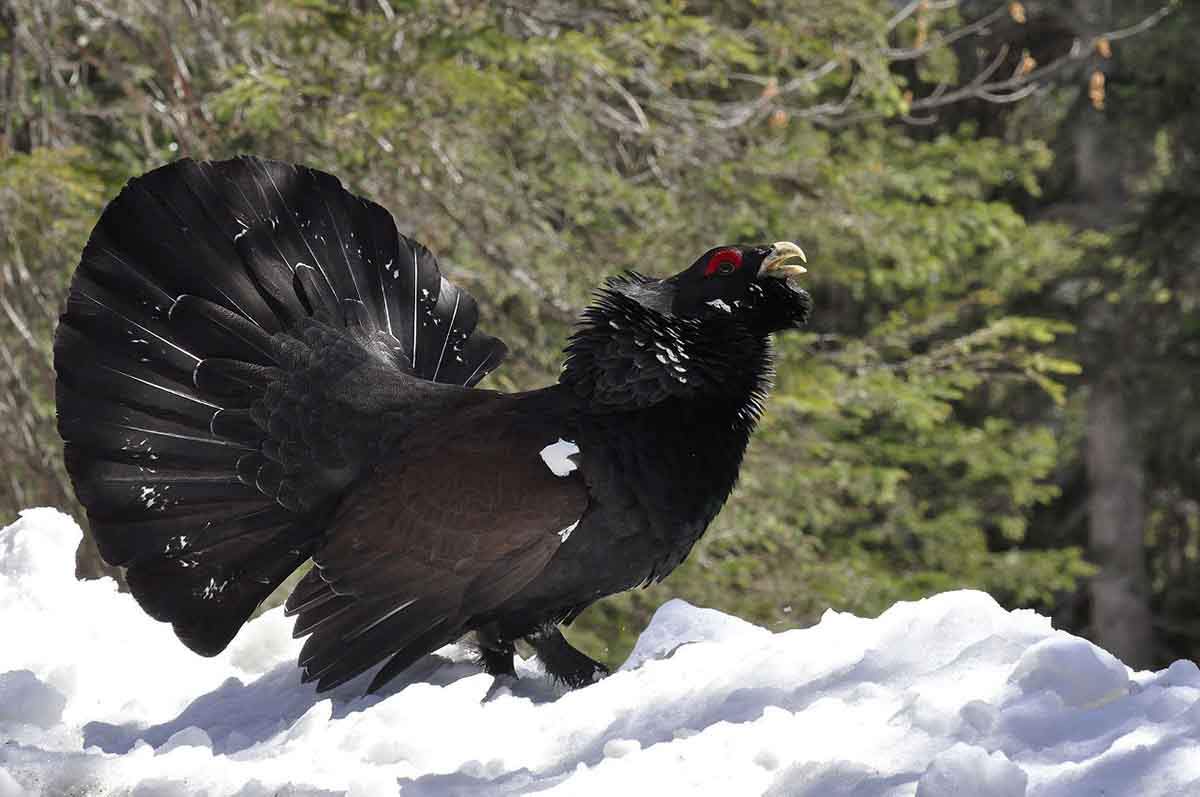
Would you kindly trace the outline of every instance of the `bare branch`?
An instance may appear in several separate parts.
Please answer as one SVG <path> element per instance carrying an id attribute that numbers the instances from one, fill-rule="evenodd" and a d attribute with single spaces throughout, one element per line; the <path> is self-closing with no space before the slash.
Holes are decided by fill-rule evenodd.
<path id="1" fill-rule="evenodd" d="M 1044 86 L 1048 79 L 1063 71 L 1068 67 L 1093 57 L 1098 41 L 1126 38 L 1148 30 L 1170 14 L 1174 6 L 1168 4 L 1131 27 L 1097 34 L 1085 40 L 1076 39 L 1067 53 L 1052 61 L 1027 72 L 1017 72 L 1004 80 L 990 80 L 1008 55 L 1007 45 L 1002 46 L 998 55 L 977 75 L 968 83 L 951 91 L 940 85 L 929 95 L 914 100 L 909 104 L 907 115 L 900 117 L 906 121 L 913 118 L 919 124 L 929 124 L 932 116 L 912 116 L 913 112 L 929 111 L 970 100 L 979 100 L 995 104 L 1006 104 L 1016 102 L 1029 96 Z M 885 117 L 885 113 L 872 111 L 839 117 L 834 105 L 831 113 L 809 116 L 817 122 L 831 127 L 843 127 Z"/>
<path id="2" fill-rule="evenodd" d="M 22 339 L 39 358 L 44 359 L 49 366 L 50 360 L 45 351 L 40 347 L 24 321 L 6 297 L 0 295 L 0 305 Z"/>
<path id="3" fill-rule="evenodd" d="M 898 11 L 888 22 L 885 29 L 887 33 L 891 32 L 905 20 L 921 9 L 923 2 L 927 10 L 936 11 L 946 10 L 958 7 L 960 0 L 938 0 L 934 3 L 927 0 L 911 0 L 908 4 Z"/>
<path id="4" fill-rule="evenodd" d="M 964 85 L 952 89 L 942 83 L 929 95 L 913 100 L 900 118 L 908 123 L 925 125 L 933 123 L 936 116 L 914 112 L 929 111 L 969 100 L 978 100 L 996 104 L 1013 103 L 1032 95 L 1050 78 L 1070 65 L 1091 57 L 1098 42 L 1103 39 L 1113 41 L 1143 33 L 1170 14 L 1174 5 L 1169 3 L 1132 26 L 1095 35 L 1084 41 L 1077 39 L 1066 55 L 1030 71 L 1015 73 L 1005 80 L 991 80 L 1010 54 L 1006 44 L 984 69 Z M 753 100 L 719 106 L 719 115 L 707 122 L 718 130 L 734 129 L 769 114 L 774 108 L 785 108 L 783 101 L 801 89 L 831 74 L 845 63 L 839 60 L 831 59 Z M 787 108 L 792 116 L 830 127 L 842 127 L 888 116 L 885 111 L 852 112 L 859 85 L 854 81 L 840 100 L 824 102 L 807 108 Z M 1002 4 L 979 19 L 942 34 L 926 44 L 913 48 L 886 48 L 881 52 L 891 62 L 916 60 L 935 50 L 972 36 L 988 34 L 990 27 L 1008 15 L 1008 4 Z M 913 0 L 897 12 L 886 25 L 888 33 L 923 7 L 927 10 L 946 10 L 960 5 L 959 0 L 946 0 L 925 3 L 921 0 Z M 734 79 L 766 86 L 772 85 L 772 77 L 737 74 Z"/>
<path id="5" fill-rule="evenodd" d="M 930 41 L 918 47 L 910 48 L 887 48 L 883 50 L 884 55 L 891 61 L 899 61 L 914 60 L 922 57 L 932 51 L 944 47 L 969 36 L 986 34 L 991 25 L 1007 16 L 1007 8 L 1002 6 L 976 21 L 934 38 Z"/>
<path id="6" fill-rule="evenodd" d="M 1136 24 L 1125 28 L 1114 30 L 1091 39 L 1090 43 L 1094 44 L 1098 39 L 1102 38 L 1112 41 L 1116 41 L 1135 36 L 1148 30 L 1160 22 L 1174 10 L 1174 5 L 1170 3 Z"/>

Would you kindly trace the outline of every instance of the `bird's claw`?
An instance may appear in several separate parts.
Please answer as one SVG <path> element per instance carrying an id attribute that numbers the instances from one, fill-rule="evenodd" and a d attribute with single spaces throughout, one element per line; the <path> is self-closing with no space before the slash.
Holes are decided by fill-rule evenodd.
<path id="1" fill-rule="evenodd" d="M 607 667 L 597 662 L 590 661 L 587 665 L 567 672 L 554 673 L 553 677 L 559 682 L 571 689 L 579 689 L 598 682 L 611 674 Z"/>

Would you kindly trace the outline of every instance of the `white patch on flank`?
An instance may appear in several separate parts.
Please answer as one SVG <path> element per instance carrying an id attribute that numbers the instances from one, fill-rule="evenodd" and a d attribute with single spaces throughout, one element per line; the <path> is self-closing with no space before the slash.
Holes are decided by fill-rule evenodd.
<path id="1" fill-rule="evenodd" d="M 560 541 L 565 543 L 571 534 L 579 524 L 580 520 L 578 520 L 558 532 L 558 536 L 560 537 Z"/>
<path id="2" fill-rule="evenodd" d="M 579 453 L 579 448 L 574 442 L 559 438 L 556 442 L 544 447 L 540 452 L 540 456 L 554 475 L 564 477 L 577 469 L 577 464 L 569 458 Z"/>
<path id="3" fill-rule="evenodd" d="M 705 303 L 709 306 L 727 313 L 731 313 L 733 311 L 727 303 L 720 299 L 714 299 Z"/>

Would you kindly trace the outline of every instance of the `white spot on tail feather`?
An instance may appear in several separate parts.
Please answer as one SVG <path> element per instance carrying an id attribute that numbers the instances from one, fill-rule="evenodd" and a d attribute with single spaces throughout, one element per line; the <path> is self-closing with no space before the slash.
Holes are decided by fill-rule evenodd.
<path id="1" fill-rule="evenodd" d="M 571 534 L 578 525 L 580 521 L 578 520 L 567 527 L 559 531 L 558 534 L 560 541 L 565 543 Z"/>
<path id="2" fill-rule="evenodd" d="M 214 578 L 210 578 L 209 582 L 203 589 L 201 597 L 206 600 L 210 600 L 221 594 L 230 583 L 230 579 L 225 579 L 219 582 Z"/>
<path id="3" fill-rule="evenodd" d="M 546 446 L 540 452 L 540 456 L 554 475 L 564 478 L 579 467 L 570 457 L 579 453 L 580 449 L 574 442 L 559 438 L 556 442 Z"/>

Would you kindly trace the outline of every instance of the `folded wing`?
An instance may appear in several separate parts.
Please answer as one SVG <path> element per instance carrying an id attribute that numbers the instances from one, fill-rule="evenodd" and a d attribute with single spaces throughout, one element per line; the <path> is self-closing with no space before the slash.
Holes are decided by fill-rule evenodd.
<path id="1" fill-rule="evenodd" d="M 472 619 L 495 608 L 539 574 L 560 546 L 563 533 L 579 521 L 587 507 L 587 490 L 578 470 L 559 477 L 544 462 L 539 451 L 556 441 L 556 435 L 536 422 L 514 422 L 504 410 L 509 397 L 496 397 L 492 405 L 467 414 L 451 429 L 432 429 L 410 442 L 402 459 L 386 463 L 339 510 L 326 545 L 313 557 L 316 565 L 289 598 L 287 613 L 297 615 L 295 636 L 309 635 L 299 659 L 307 681 L 317 680 L 319 690 L 335 687 L 387 659 L 369 687 L 374 690 L 428 652 L 459 637 Z"/>

